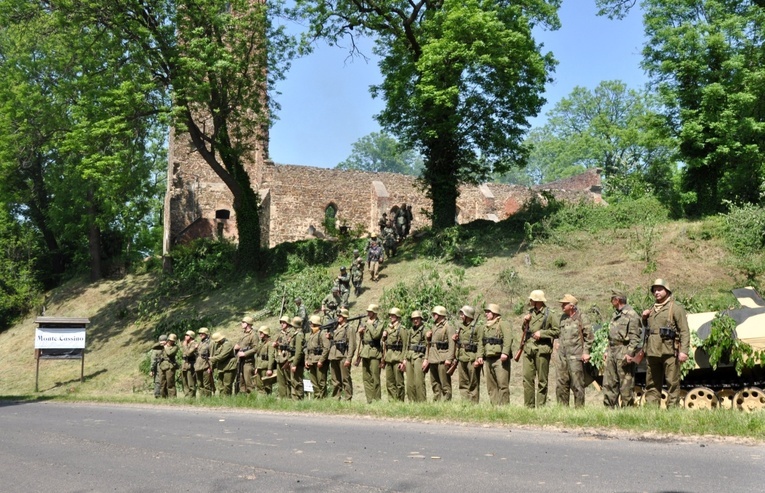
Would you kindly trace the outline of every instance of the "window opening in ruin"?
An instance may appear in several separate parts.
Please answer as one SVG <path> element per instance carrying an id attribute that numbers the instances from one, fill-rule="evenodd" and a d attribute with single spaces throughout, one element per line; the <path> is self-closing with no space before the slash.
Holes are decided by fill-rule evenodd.
<path id="1" fill-rule="evenodd" d="M 323 224 L 325 230 L 327 234 L 334 235 L 338 234 L 337 223 L 337 207 L 334 203 L 330 203 L 325 209 L 325 214 Z"/>

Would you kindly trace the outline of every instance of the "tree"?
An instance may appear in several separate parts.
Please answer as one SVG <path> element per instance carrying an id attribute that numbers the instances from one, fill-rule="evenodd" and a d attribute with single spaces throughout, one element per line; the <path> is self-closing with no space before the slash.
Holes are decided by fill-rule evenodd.
<path id="1" fill-rule="evenodd" d="M 763 46 L 765 39 L 765 10 L 759 0 L 726 1 L 722 0 L 645 0 L 642 4 L 647 42 L 643 51 L 643 63 L 660 95 L 669 127 L 678 138 L 680 155 L 684 163 L 681 187 L 693 197 L 686 210 L 691 214 L 705 214 L 723 211 L 728 200 L 734 203 L 758 202 L 765 172 L 762 165 L 765 161 L 765 70 Z M 617 17 L 623 14 L 629 2 L 601 1 L 606 13 Z"/>
<path id="2" fill-rule="evenodd" d="M 175 125 L 176 133 L 187 132 L 196 150 L 232 193 L 239 237 L 238 263 L 245 271 L 258 269 L 260 261 L 260 228 L 258 212 L 259 201 L 244 165 L 257 147 L 266 152 L 266 138 L 271 112 L 277 108 L 266 92 L 282 76 L 294 51 L 294 44 L 281 26 L 272 25 L 270 16 L 280 8 L 279 0 L 267 3 L 249 0 L 128 0 L 120 2 L 103 2 L 99 0 L 50 0 L 68 24 L 89 26 L 106 36 L 120 40 L 126 47 L 122 56 L 143 64 L 154 74 L 157 90 L 169 92 L 172 108 L 156 107 Z"/>
<path id="3" fill-rule="evenodd" d="M 347 159 L 336 166 L 337 169 L 366 171 L 371 172 L 388 172 L 412 175 L 418 175 L 422 172 L 423 162 L 422 157 L 415 151 L 403 148 L 395 138 L 386 133 L 373 132 L 363 137 L 352 144 L 352 153 Z"/>
<path id="4" fill-rule="evenodd" d="M 560 100 L 547 115 L 548 120 L 544 126 L 531 131 L 526 141 L 530 149 L 529 163 L 520 181 L 524 184 L 537 184 L 577 175 L 587 169 L 600 168 L 603 172 L 606 194 L 610 196 L 640 196 L 646 193 L 653 193 L 668 202 L 672 196 L 672 177 L 675 167 L 674 159 L 675 149 L 673 141 L 667 136 L 658 112 L 659 107 L 654 97 L 644 91 L 629 90 L 622 81 L 603 81 L 592 91 L 582 87 L 575 87 L 570 95 Z"/>
<path id="5" fill-rule="evenodd" d="M 476 183 L 484 180 L 493 172 L 504 172 L 512 164 L 523 163 L 527 154 L 521 143 L 530 117 L 538 112 L 544 102 L 541 94 L 555 63 L 550 53 L 542 54 L 532 35 L 532 26 L 557 28 L 559 0 L 526 0 L 512 3 L 493 0 L 393 0 L 337 2 L 322 0 L 297 0 L 294 15 L 308 20 L 308 39 L 324 38 L 335 44 L 349 37 L 352 53 L 356 53 L 355 36 L 375 36 L 375 53 L 381 57 L 382 83 L 371 88 L 373 96 L 381 96 L 387 105 L 377 117 L 383 128 L 396 136 L 404 147 L 418 150 L 425 157 L 421 182 L 433 205 L 432 227 L 439 229 L 454 225 L 459 183 Z"/>

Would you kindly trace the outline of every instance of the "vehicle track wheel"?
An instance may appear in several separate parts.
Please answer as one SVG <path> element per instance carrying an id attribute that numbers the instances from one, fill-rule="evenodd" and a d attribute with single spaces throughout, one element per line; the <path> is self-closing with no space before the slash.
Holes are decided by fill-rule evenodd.
<path id="1" fill-rule="evenodd" d="M 740 390 L 734 397 L 734 404 L 737 409 L 749 412 L 757 411 L 765 408 L 765 395 L 762 390 L 756 387 L 750 387 Z"/>
<path id="2" fill-rule="evenodd" d="M 720 408 L 728 409 L 732 409 L 735 407 L 734 403 L 734 399 L 736 392 L 731 389 L 724 389 L 717 392 L 716 395 L 718 399 Z"/>
<path id="3" fill-rule="evenodd" d="M 644 404 L 644 397 L 645 391 L 643 387 L 639 386 L 635 386 L 633 390 L 635 407 L 636 406 L 643 406 Z"/>
<path id="4" fill-rule="evenodd" d="M 684 407 L 688 409 L 716 409 L 719 405 L 719 399 L 711 389 L 704 387 L 696 387 L 689 391 L 684 400 Z"/>

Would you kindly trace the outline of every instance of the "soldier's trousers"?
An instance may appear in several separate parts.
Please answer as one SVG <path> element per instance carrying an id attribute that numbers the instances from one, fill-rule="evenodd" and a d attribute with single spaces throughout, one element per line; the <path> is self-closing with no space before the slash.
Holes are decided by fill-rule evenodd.
<path id="1" fill-rule="evenodd" d="M 375 261 L 372 262 L 370 262 L 370 267 L 369 265 L 371 275 L 371 279 L 376 282 L 379 278 L 379 262 Z"/>
<path id="2" fill-rule="evenodd" d="M 391 362 L 387 362 L 385 367 L 386 383 L 386 389 L 390 401 L 404 401 L 406 392 L 404 372 L 399 371 L 399 367 L 400 361 L 393 361 Z"/>
<path id="3" fill-rule="evenodd" d="M 313 387 L 313 397 L 317 399 L 325 398 L 326 394 L 328 367 L 328 362 L 324 361 L 321 368 L 317 363 L 313 363 L 307 368 L 310 376 L 310 380 Z"/>
<path id="4" fill-rule="evenodd" d="M 246 393 L 251 393 L 255 386 L 253 376 L 255 369 L 254 360 L 250 361 L 245 361 L 242 365 L 242 373 L 239 378 L 239 391 Z"/>
<path id="5" fill-rule="evenodd" d="M 493 405 L 504 405 L 509 404 L 509 384 L 511 368 L 510 358 L 503 362 L 500 357 L 484 358 L 484 370 L 486 374 L 486 384 L 490 400 Z"/>
<path id="6" fill-rule="evenodd" d="M 380 360 L 372 358 L 362 358 L 362 372 L 365 395 L 368 403 L 371 403 L 376 400 L 381 400 L 380 366 Z"/>
<path id="7" fill-rule="evenodd" d="M 157 371 L 154 375 L 154 394 L 155 398 L 160 398 L 161 396 L 161 376 L 159 371 L 157 369 Z"/>
<path id="8" fill-rule="evenodd" d="M 329 360 L 332 386 L 332 391 L 331 396 L 334 398 L 350 401 L 353 395 L 353 387 L 351 375 L 351 368 L 344 365 L 345 359 Z"/>
<path id="9" fill-rule="evenodd" d="M 213 381 L 213 376 L 211 371 L 207 369 L 203 370 L 199 370 L 195 371 L 196 375 L 196 379 L 201 397 L 208 397 L 212 395 Z"/>
<path id="10" fill-rule="evenodd" d="M 424 355 L 418 353 L 416 357 L 407 360 L 405 381 L 407 397 L 410 402 L 426 402 L 426 390 L 425 373 L 422 369 L 422 364 L 424 359 Z"/>
<path id="11" fill-rule="evenodd" d="M 447 374 L 447 366 L 442 362 L 438 363 L 431 363 L 429 367 L 429 372 L 431 380 L 431 385 L 433 393 L 433 402 L 442 400 L 449 401 L 452 399 L 452 387 L 451 376 Z"/>
<path id="12" fill-rule="evenodd" d="M 197 389 L 196 375 L 195 371 L 192 369 L 182 370 L 182 379 L 185 397 L 196 397 L 196 387 Z"/>
<path id="13" fill-rule="evenodd" d="M 169 397 L 173 397 L 173 398 L 177 396 L 176 389 L 176 369 L 169 369 L 167 370 L 160 370 L 160 391 L 161 397 L 165 398 Z"/>
<path id="14" fill-rule="evenodd" d="M 647 356 L 647 365 L 645 402 L 647 406 L 651 406 L 660 407 L 662 386 L 666 380 L 668 388 L 667 393 L 667 407 L 670 408 L 680 406 L 680 363 L 675 355 L 657 356 L 658 357 Z"/>
<path id="15" fill-rule="evenodd" d="M 474 361 L 458 361 L 458 387 L 460 395 L 463 400 L 469 401 L 475 403 L 479 403 L 480 390 L 481 368 L 476 368 L 474 365 Z"/>
<path id="16" fill-rule="evenodd" d="M 288 363 L 283 362 L 281 363 L 277 363 L 277 375 L 278 397 L 283 398 L 291 398 L 292 392 L 292 378 L 291 369 Z"/>
<path id="17" fill-rule="evenodd" d="M 550 353 L 540 353 L 538 349 L 527 349 L 523 354 L 523 376 L 524 402 L 525 406 L 531 408 L 544 406 L 547 400 L 549 367 L 551 355 Z M 535 390 L 535 377 L 538 382 Z"/>
<path id="18" fill-rule="evenodd" d="M 233 385 L 236 373 L 236 369 L 232 370 L 218 371 L 217 376 L 219 395 L 232 395 Z"/>
<path id="19" fill-rule="evenodd" d="M 302 400 L 304 397 L 304 386 L 303 381 L 305 369 L 304 362 L 301 361 L 297 366 L 295 371 L 291 372 L 291 368 L 290 366 L 291 378 L 290 380 L 291 384 L 291 398 L 294 400 Z"/>
<path id="20" fill-rule="evenodd" d="M 583 362 L 578 357 L 564 356 L 559 351 L 557 361 L 557 378 L 556 393 L 557 401 L 559 405 L 569 406 L 571 393 L 573 393 L 575 407 L 583 407 L 585 404 L 585 396 L 584 379 Z"/>
<path id="21" fill-rule="evenodd" d="M 267 368 L 262 368 L 256 370 L 254 377 L 254 383 L 255 387 L 260 394 L 267 395 L 271 395 L 274 378 L 273 377 L 274 374 L 273 371 L 271 377 L 267 376 Z"/>
<path id="22" fill-rule="evenodd" d="M 624 357 L 627 353 L 627 346 L 620 345 L 607 348 L 607 356 L 604 369 L 603 385 L 604 403 L 606 407 L 614 408 L 620 405 L 626 407 L 635 405 L 634 398 L 634 375 L 636 367 L 635 363 L 627 363 Z"/>

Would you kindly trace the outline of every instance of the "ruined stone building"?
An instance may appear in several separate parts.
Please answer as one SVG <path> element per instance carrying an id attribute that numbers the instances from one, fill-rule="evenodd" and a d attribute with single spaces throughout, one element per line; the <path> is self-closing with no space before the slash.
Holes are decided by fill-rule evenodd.
<path id="1" fill-rule="evenodd" d="M 328 213 L 335 215 L 337 226 L 346 225 L 352 229 L 360 226 L 369 232 L 378 231 L 378 221 L 382 214 L 395 212 L 402 203 L 412 206 L 414 216 L 412 230 L 428 225 L 429 221 L 422 211 L 431 211 L 431 202 L 417 186 L 414 177 L 391 173 L 377 173 L 328 169 L 295 165 L 273 164 L 262 150 L 256 153 L 247 170 L 253 186 L 260 198 L 263 247 L 272 247 L 280 243 L 325 236 L 324 223 Z M 175 244 L 186 242 L 195 238 L 221 236 L 236 240 L 237 234 L 231 194 L 221 180 L 195 151 L 187 138 L 171 134 L 169 152 L 168 185 L 165 203 L 165 252 Z M 501 220 L 518 211 L 523 204 L 545 189 L 561 199 L 602 201 L 600 170 L 591 170 L 579 176 L 531 188 L 514 185 L 489 183 L 478 186 L 461 186 L 456 221 L 461 224 L 478 219 Z"/>

